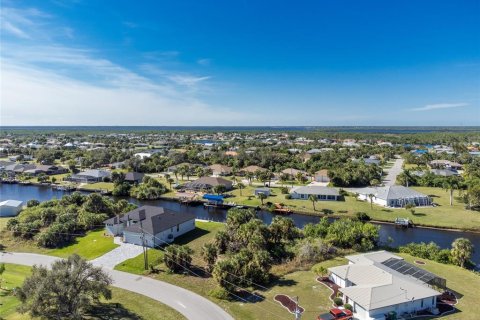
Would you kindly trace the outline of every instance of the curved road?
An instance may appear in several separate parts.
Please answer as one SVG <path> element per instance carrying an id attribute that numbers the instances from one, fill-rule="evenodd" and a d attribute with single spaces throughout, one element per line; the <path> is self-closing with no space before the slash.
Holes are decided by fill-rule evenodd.
<path id="1" fill-rule="evenodd" d="M 146 277 L 104 268 L 102 269 L 111 276 L 113 282 L 112 286 L 141 294 L 168 305 L 182 314 L 188 319 L 211 320 L 234 320 L 229 314 L 217 305 L 195 293 L 173 285 Z M 48 266 L 52 263 L 60 258 L 45 255 L 26 253 L 18 253 L 2 252 L 0 256 L 0 262 L 32 266 L 35 264 Z"/>

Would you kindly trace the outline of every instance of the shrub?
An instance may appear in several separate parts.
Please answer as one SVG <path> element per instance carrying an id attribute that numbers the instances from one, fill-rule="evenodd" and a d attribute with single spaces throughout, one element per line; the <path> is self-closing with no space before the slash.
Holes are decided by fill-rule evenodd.
<path id="1" fill-rule="evenodd" d="M 341 298 L 337 297 L 335 299 L 334 297 L 334 301 L 333 299 L 335 305 L 338 306 L 342 306 L 343 304 L 343 300 Z"/>
<path id="2" fill-rule="evenodd" d="M 353 312 L 353 309 L 352 305 L 351 305 L 347 303 L 344 305 L 344 308 Z"/>
<path id="3" fill-rule="evenodd" d="M 228 291 L 223 288 L 219 287 L 220 288 L 216 288 L 209 291 L 208 294 L 209 296 L 222 300 L 227 300 L 229 299 L 229 295 Z"/>
<path id="4" fill-rule="evenodd" d="M 363 212 L 356 212 L 355 214 L 355 218 L 360 221 L 365 222 L 370 221 L 371 219 L 369 215 L 367 213 Z"/>
<path id="5" fill-rule="evenodd" d="M 27 202 L 27 207 L 30 207 L 28 208 L 37 206 L 41 203 L 37 200 L 34 199 L 30 200 Z"/>
<path id="6" fill-rule="evenodd" d="M 285 199 L 288 199 L 286 200 L 291 199 L 291 195 L 290 194 L 286 194 L 285 197 Z"/>
<path id="7" fill-rule="evenodd" d="M 281 193 L 284 194 L 288 194 L 288 188 L 286 187 L 282 187 L 281 189 Z"/>

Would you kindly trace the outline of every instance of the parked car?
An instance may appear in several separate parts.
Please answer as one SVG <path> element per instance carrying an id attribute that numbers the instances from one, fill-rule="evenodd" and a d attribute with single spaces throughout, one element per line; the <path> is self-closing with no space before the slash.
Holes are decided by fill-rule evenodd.
<path id="1" fill-rule="evenodd" d="M 332 308 L 329 313 L 322 314 L 317 317 L 317 320 L 353 320 L 353 314 L 350 310 L 346 309 L 344 309 Z"/>

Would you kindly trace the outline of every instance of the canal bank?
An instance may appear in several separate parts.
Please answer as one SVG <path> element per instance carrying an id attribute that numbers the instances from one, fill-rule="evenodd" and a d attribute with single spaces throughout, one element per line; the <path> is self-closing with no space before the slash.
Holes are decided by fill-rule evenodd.
<path id="1" fill-rule="evenodd" d="M 432 241 L 438 244 L 442 248 L 449 248 L 452 242 L 457 238 L 464 237 L 470 240 L 477 250 L 474 253 L 473 260 L 476 264 L 480 264 L 480 234 L 472 232 L 431 228 L 399 228 L 392 224 L 383 223 L 377 223 L 381 226 L 380 231 L 380 241 L 384 244 L 396 247 L 412 242 L 428 242 Z M 12 199 L 26 201 L 33 199 L 44 201 L 50 200 L 55 198 L 60 199 L 67 192 L 60 190 L 54 190 L 49 187 L 28 185 L 24 186 L 16 184 L 0 184 L 0 200 Z M 147 205 L 161 206 L 176 211 L 188 212 L 194 214 L 197 219 L 220 222 L 226 222 L 227 210 L 218 208 L 206 208 L 203 206 L 187 206 L 175 201 L 162 199 L 162 200 L 141 201 L 133 198 L 125 198 L 130 202 L 140 205 L 149 204 Z M 323 217 L 319 216 L 294 213 L 287 216 L 292 219 L 297 227 L 302 228 L 309 223 L 316 223 Z M 270 224 L 275 214 L 267 211 L 259 210 L 256 215 L 265 223 Z"/>

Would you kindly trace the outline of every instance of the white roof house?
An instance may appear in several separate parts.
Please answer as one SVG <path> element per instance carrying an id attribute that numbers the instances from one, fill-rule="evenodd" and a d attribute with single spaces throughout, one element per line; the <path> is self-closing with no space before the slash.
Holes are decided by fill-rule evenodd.
<path id="1" fill-rule="evenodd" d="M 6 200 L 1 202 L 0 203 L 0 217 L 10 217 L 15 216 L 21 211 L 23 203 L 22 201 L 14 200 Z"/>
<path id="2" fill-rule="evenodd" d="M 397 185 L 392 186 L 376 187 L 372 187 L 353 189 L 349 189 L 350 192 L 354 192 L 359 194 L 358 198 L 361 200 L 371 201 L 369 195 L 373 194 L 372 202 L 379 205 L 387 207 L 404 207 L 407 203 L 411 203 L 417 206 L 428 206 L 432 205 L 432 201 L 430 197 L 413 189 Z"/>
<path id="3" fill-rule="evenodd" d="M 320 186 L 303 186 L 301 187 L 293 188 L 290 192 L 292 199 L 308 199 L 310 195 L 316 196 L 318 200 L 331 200 L 336 201 L 340 196 L 338 189 L 328 187 Z"/>
<path id="4" fill-rule="evenodd" d="M 432 274 L 407 263 L 400 257 L 385 251 L 379 251 L 370 253 L 347 256 L 350 264 L 329 268 L 330 278 L 333 282 L 340 286 L 339 290 L 343 295 L 344 303 L 348 303 L 353 306 L 355 318 L 362 320 L 384 319 L 385 314 L 394 311 L 399 316 L 424 310 L 435 312 L 436 306 L 436 299 L 441 293 L 431 287 L 432 281 L 445 281 Z"/>

